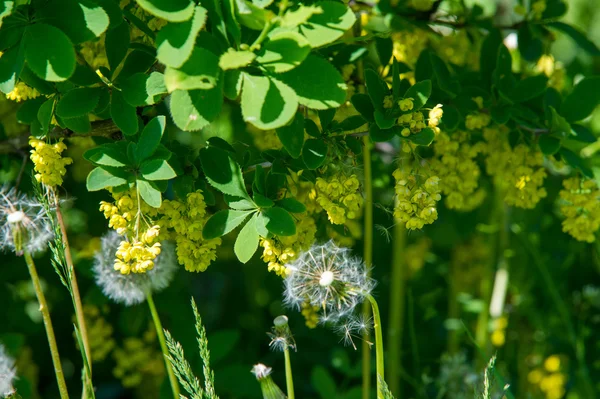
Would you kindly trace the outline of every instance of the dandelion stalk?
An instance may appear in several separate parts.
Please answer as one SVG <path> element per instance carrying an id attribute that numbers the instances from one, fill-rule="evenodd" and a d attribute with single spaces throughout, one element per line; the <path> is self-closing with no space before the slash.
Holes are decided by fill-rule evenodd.
<path id="1" fill-rule="evenodd" d="M 56 377 L 60 393 L 61 399 L 68 399 L 69 397 L 65 381 L 57 344 L 46 300 L 40 282 L 35 265 L 30 253 L 28 251 L 24 251 L 24 256 L 34 287 L 42 315 L 47 337 L 49 344 Z"/>
<path id="2" fill-rule="evenodd" d="M 290 358 L 289 348 L 286 347 L 284 350 L 285 366 L 286 382 L 286 386 L 288 399 L 294 399 L 295 395 L 294 394 L 294 388 L 293 377 Z"/>
<path id="3" fill-rule="evenodd" d="M 382 328 L 380 314 L 378 305 L 373 296 L 369 294 L 366 296 L 371 306 L 374 321 L 373 325 L 375 336 L 376 358 L 377 387 L 377 399 L 385 399 L 383 386 L 381 382 L 384 377 L 384 354 L 383 347 Z"/>
<path id="4" fill-rule="evenodd" d="M 163 355 L 172 390 L 174 399 L 180 399 L 180 392 L 178 383 L 170 362 L 169 361 L 169 353 L 166 342 L 165 336 L 159 316 L 154 302 L 151 294 L 149 293 L 146 297 L 148 305 L 150 310 L 157 334 Z"/>
<path id="5" fill-rule="evenodd" d="M 392 268 L 390 292 L 389 323 L 387 334 L 388 350 L 388 373 L 387 377 L 389 389 L 397 398 L 400 390 L 401 354 L 401 348 L 404 318 L 405 298 L 405 264 L 403 260 L 405 244 L 406 244 L 406 230 L 403 223 L 396 219 L 396 224 L 394 228 L 394 237 L 392 259 Z"/>

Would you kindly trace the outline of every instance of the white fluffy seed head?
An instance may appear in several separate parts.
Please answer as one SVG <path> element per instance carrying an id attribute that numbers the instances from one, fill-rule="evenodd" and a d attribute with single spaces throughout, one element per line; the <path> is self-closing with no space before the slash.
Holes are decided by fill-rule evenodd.
<path id="1" fill-rule="evenodd" d="M 176 258 L 174 245 L 167 241 L 161 242 L 161 252 L 154 261 L 154 267 L 145 273 L 132 273 L 125 275 L 114 269 L 114 264 L 116 252 L 123 237 L 110 230 L 102 239 L 101 249 L 95 255 L 93 268 L 96 282 L 106 296 L 115 302 L 129 306 L 141 303 L 145 300 L 148 293 L 158 292 L 166 288 L 171 282 L 175 272 L 178 268 Z"/>
<path id="2" fill-rule="evenodd" d="M 48 247 L 48 243 L 54 236 L 51 220 L 42 204 L 36 200 L 5 186 L 0 189 L 0 249 L 12 251 L 19 254 L 25 250 L 33 254 L 45 251 Z"/>
<path id="3" fill-rule="evenodd" d="M 300 309 L 302 304 L 308 301 L 311 305 L 321 307 L 324 311 L 324 316 L 330 320 L 341 318 L 351 313 L 355 306 L 363 301 L 371 292 L 375 285 L 375 281 L 369 277 L 367 267 L 361 259 L 352 256 L 349 248 L 339 247 L 332 241 L 319 245 L 315 244 L 307 251 L 300 254 L 298 258 L 287 266 L 290 273 L 285 280 L 284 303 L 289 306 Z"/>
<path id="4" fill-rule="evenodd" d="M 259 381 L 264 379 L 268 377 L 272 372 L 272 368 L 269 367 L 261 363 L 254 365 L 251 371 Z"/>
<path id="5" fill-rule="evenodd" d="M 15 361 L 6 353 L 4 346 L 0 344 L 0 397 L 4 398 L 14 393 L 13 383 L 16 377 Z"/>

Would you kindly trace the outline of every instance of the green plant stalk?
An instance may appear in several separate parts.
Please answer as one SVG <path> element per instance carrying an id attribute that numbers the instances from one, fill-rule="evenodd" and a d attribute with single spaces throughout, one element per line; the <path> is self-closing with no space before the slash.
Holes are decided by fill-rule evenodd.
<path id="1" fill-rule="evenodd" d="M 377 390 L 377 399 L 384 399 L 384 390 L 381 382 L 384 377 L 384 357 L 383 344 L 381 320 L 378 304 L 372 295 L 368 295 L 367 298 L 371 306 L 373 315 L 374 325 L 376 356 Z"/>
<path id="2" fill-rule="evenodd" d="M 402 367 L 401 360 L 401 349 L 403 334 L 404 313 L 405 305 L 405 287 L 406 283 L 405 268 L 405 263 L 403 260 L 403 254 L 406 243 L 406 230 L 403 223 L 395 219 L 392 259 L 392 267 L 390 293 L 389 320 L 387 335 L 388 352 L 387 377 L 388 388 L 397 399 L 399 399 L 401 381 L 400 376 Z"/>
<path id="3" fill-rule="evenodd" d="M 24 257 L 31 277 L 42 315 L 50 350 L 61 399 L 68 399 L 69 397 L 60 358 L 55 336 L 47 303 L 40 282 L 35 265 L 30 253 L 28 251 L 24 251 Z"/>
<path id="4" fill-rule="evenodd" d="M 287 395 L 288 399 L 295 399 L 294 390 L 293 375 L 291 367 L 291 363 L 290 359 L 289 348 L 286 347 L 284 350 L 285 365 L 286 383 Z"/>
<path id="5" fill-rule="evenodd" d="M 154 302 L 151 294 L 149 292 L 146 297 L 147 301 L 152 317 L 160 344 L 161 350 L 163 352 L 164 360 L 167 371 L 169 378 L 172 390 L 174 399 L 180 399 L 180 391 L 177 379 L 174 373 L 170 363 L 168 359 L 169 353 L 167 346 L 163 328 Z"/>
<path id="6" fill-rule="evenodd" d="M 372 175 L 370 145 L 369 136 L 364 136 L 363 139 L 364 188 L 365 192 L 364 221 L 364 243 L 363 258 L 368 268 L 372 266 L 373 244 L 373 198 Z M 366 336 L 364 336 L 362 346 L 362 399 L 369 399 L 371 383 L 371 361 L 370 346 Z M 363 302 L 363 314 L 367 317 L 371 314 L 368 302 Z"/>
<path id="7" fill-rule="evenodd" d="M 448 318 L 456 320 L 460 318 L 460 309 L 457 297 L 458 292 L 457 287 L 457 274 L 456 267 L 450 261 L 449 268 L 449 290 L 448 313 Z M 451 354 L 457 354 L 459 347 L 459 338 L 458 331 L 454 328 L 448 331 L 448 340 L 447 351 Z"/>

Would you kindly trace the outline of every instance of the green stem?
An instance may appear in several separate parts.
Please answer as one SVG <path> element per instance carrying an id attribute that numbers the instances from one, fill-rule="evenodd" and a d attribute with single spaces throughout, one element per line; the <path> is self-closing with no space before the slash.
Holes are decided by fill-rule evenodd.
<path id="1" fill-rule="evenodd" d="M 249 49 L 251 51 L 258 50 L 270 31 L 272 25 L 271 21 L 267 21 L 264 26 L 257 39 L 252 44 Z"/>
<path id="2" fill-rule="evenodd" d="M 448 314 L 448 319 L 458 320 L 460 317 L 460 308 L 457 296 L 458 295 L 457 278 L 458 273 L 456 265 L 450 262 L 449 267 L 449 291 Z M 454 327 L 448 331 L 448 339 L 447 352 L 453 355 L 458 352 L 459 344 L 459 339 L 458 332 Z"/>
<path id="3" fill-rule="evenodd" d="M 179 386 L 177 380 L 170 363 L 168 359 L 169 354 L 162 325 L 151 294 L 149 292 L 146 298 L 153 320 L 163 355 L 172 390 L 174 399 L 180 399 L 180 393 Z"/>
<path id="4" fill-rule="evenodd" d="M 29 252 L 25 251 L 24 255 L 34 287 L 42 315 L 50 349 L 61 399 L 68 399 L 69 397 L 67 388 L 61 363 L 57 344 L 46 300 L 40 282 L 34 262 Z"/>
<path id="5" fill-rule="evenodd" d="M 363 257 L 366 265 L 369 269 L 372 265 L 373 247 L 373 195 L 371 162 L 370 143 L 370 138 L 366 135 L 363 139 L 364 188 L 366 198 L 364 209 L 364 244 Z M 362 399 L 369 399 L 371 382 L 371 363 L 370 346 L 366 338 L 367 337 L 363 337 L 362 352 Z M 369 315 L 369 305 L 365 302 L 363 305 L 363 313 L 367 318 Z"/>
<path id="6" fill-rule="evenodd" d="M 294 399 L 295 395 L 294 394 L 294 390 L 293 377 L 290 358 L 289 349 L 286 347 L 284 351 L 285 365 L 286 382 L 287 392 L 288 399 Z"/>
<path id="7" fill-rule="evenodd" d="M 403 331 L 405 300 L 405 264 L 403 260 L 404 250 L 406 243 L 406 230 L 403 223 L 395 219 L 393 250 L 392 257 L 392 268 L 390 292 L 389 321 L 387 340 L 389 346 L 388 351 L 387 379 L 388 387 L 392 393 L 398 399 L 400 394 L 400 378 L 402 366 L 401 361 L 401 351 Z"/>
<path id="8" fill-rule="evenodd" d="M 375 340 L 376 352 L 376 361 L 377 383 L 376 381 L 377 389 L 377 399 L 384 399 L 384 393 L 382 387 L 381 381 L 384 377 L 384 357 L 382 333 L 382 329 L 379 309 L 378 305 L 376 301 L 372 295 L 368 295 L 367 298 L 371 305 L 373 315 L 374 325 Z"/>

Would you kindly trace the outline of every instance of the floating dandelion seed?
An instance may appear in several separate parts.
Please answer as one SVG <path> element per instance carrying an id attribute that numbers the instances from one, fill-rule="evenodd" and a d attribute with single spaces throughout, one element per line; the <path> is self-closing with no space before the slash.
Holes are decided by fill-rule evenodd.
<path id="1" fill-rule="evenodd" d="M 0 397 L 8 397 L 14 393 L 13 383 L 16 377 L 15 361 L 7 354 L 3 345 L 0 345 Z"/>
<path id="2" fill-rule="evenodd" d="M 376 282 L 368 276 L 367 267 L 361 259 L 352 256 L 349 248 L 338 247 L 332 240 L 322 245 L 313 245 L 308 251 L 304 252 L 293 262 L 287 265 L 290 274 L 285 280 L 284 302 L 289 306 L 300 309 L 302 304 L 307 301 L 312 305 L 322 307 L 324 311 L 324 318 L 332 321 L 348 314 L 372 292 Z"/>
<path id="3" fill-rule="evenodd" d="M 164 289 L 170 284 L 177 267 L 174 245 L 169 242 L 163 242 L 161 253 L 156 257 L 154 267 L 145 273 L 132 273 L 125 275 L 114 269 L 115 254 L 123 237 L 115 232 L 111 231 L 102 238 L 101 249 L 96 253 L 93 268 L 97 285 L 101 288 L 104 294 L 115 302 L 130 306 L 144 301 L 148 293 L 158 292 Z"/>
<path id="4" fill-rule="evenodd" d="M 342 340 L 346 346 L 352 346 L 356 351 L 357 349 L 353 339 L 363 339 L 363 337 L 369 334 L 373 325 L 373 320 L 363 315 L 351 315 L 345 320 L 336 325 L 334 331 L 342 336 Z M 371 346 L 372 342 L 365 341 Z"/>
<path id="5" fill-rule="evenodd" d="M 43 252 L 47 247 L 48 243 L 54 236 L 50 219 L 43 205 L 36 200 L 28 197 L 24 194 L 19 194 L 14 188 L 2 187 L 0 191 L 0 249 L 7 250 L 20 254 L 24 251 L 31 253 Z"/>

